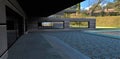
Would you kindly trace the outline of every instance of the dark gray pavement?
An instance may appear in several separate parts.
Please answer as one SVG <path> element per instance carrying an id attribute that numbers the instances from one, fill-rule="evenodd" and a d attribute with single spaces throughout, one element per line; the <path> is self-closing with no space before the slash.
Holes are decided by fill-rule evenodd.
<path id="1" fill-rule="evenodd" d="M 56 51 L 45 39 L 43 39 L 45 38 L 40 35 L 42 34 L 30 33 L 28 34 L 27 34 L 23 36 L 9 49 L 8 54 L 8 59 L 63 59 Z"/>
<path id="2" fill-rule="evenodd" d="M 83 31 L 64 31 L 60 32 L 48 32 L 45 34 L 50 35 L 51 35 L 56 37 L 60 39 L 71 46 L 72 47 L 81 52 L 87 56 L 88 56 L 94 59 L 120 59 L 120 40 L 118 39 L 113 38 L 94 35 L 82 32 Z"/>
<path id="3" fill-rule="evenodd" d="M 120 40 L 118 39 L 117 39 L 106 37 L 99 36 L 85 33 L 81 31 L 37 31 L 35 32 L 36 31 L 29 33 L 21 37 L 15 44 L 15 45 L 12 46 L 8 52 L 8 59 L 65 59 L 58 53 L 58 49 L 57 51 L 53 46 L 52 47 L 48 39 L 51 37 L 47 37 L 50 36 L 55 37 L 67 44 L 71 47 L 77 50 L 77 51 L 82 53 L 87 56 L 92 58 L 93 59 L 120 59 Z M 46 36 L 47 34 L 48 36 Z"/>

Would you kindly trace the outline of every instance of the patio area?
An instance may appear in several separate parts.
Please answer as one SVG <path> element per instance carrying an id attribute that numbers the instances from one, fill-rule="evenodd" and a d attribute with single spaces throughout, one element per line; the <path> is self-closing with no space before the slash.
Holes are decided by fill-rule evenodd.
<path id="1" fill-rule="evenodd" d="M 35 31 L 29 32 L 29 33 L 24 35 L 19 39 L 18 40 L 8 51 L 8 59 L 71 59 L 67 56 L 64 56 L 59 53 L 60 50 L 64 49 L 65 48 L 60 46 L 56 47 L 61 49 L 57 49 L 56 49 L 55 45 L 59 45 L 57 44 L 64 42 L 62 43 L 66 43 L 63 46 L 67 45 L 72 49 L 77 51 L 78 53 L 76 54 L 80 54 L 86 57 L 90 57 L 92 59 L 119 59 L 120 57 L 120 45 L 119 47 L 120 43 L 120 40 L 118 39 L 107 37 L 100 36 L 96 35 L 92 35 L 84 32 L 80 30 L 75 30 L 77 31 L 72 30 L 70 31 L 66 30 L 68 31 Z M 57 42 L 58 39 L 59 43 L 54 43 L 56 44 L 51 43 L 52 41 Z M 77 52 L 72 53 L 74 52 L 70 52 L 69 52 L 69 54 L 71 53 L 71 55 Z M 64 51 L 68 51 L 67 50 L 66 48 Z M 78 55 L 74 56 L 74 57 L 78 57 L 76 56 Z M 68 52 L 66 52 L 67 54 Z"/>

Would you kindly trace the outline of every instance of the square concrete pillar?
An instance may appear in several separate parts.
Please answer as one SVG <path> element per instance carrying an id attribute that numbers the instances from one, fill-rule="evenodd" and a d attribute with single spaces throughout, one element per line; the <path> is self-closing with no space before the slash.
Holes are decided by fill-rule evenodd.
<path id="1" fill-rule="evenodd" d="M 0 6 L 0 24 L 2 24 L 6 23 L 6 13 L 5 6 L 4 3 L 3 5 L 1 1 Z"/>
<path id="2" fill-rule="evenodd" d="M 64 29 L 69 29 L 70 28 L 69 23 L 71 21 L 64 21 Z"/>
<path id="3" fill-rule="evenodd" d="M 89 26 L 88 25 L 89 29 L 95 29 L 96 27 L 96 22 L 91 20 L 91 21 L 88 22 Z"/>
<path id="4" fill-rule="evenodd" d="M 2 55 L 7 49 L 7 36 L 6 25 L 0 25 L 0 55 Z"/>
<path id="5" fill-rule="evenodd" d="M 4 0 L 2 1 L 0 1 L 0 56 L 1 56 L 3 57 L 1 57 L 0 58 L 3 59 L 7 58 L 5 56 L 4 58 L 3 56 L 3 52 L 4 54 L 7 49 L 7 36 L 6 23 L 6 13 L 5 6 L 3 2 L 4 1 L 6 1 Z"/>
<path id="6" fill-rule="evenodd" d="M 29 21 L 27 25 L 29 27 L 27 29 L 29 30 L 34 29 L 38 29 L 38 22 L 35 18 L 35 21 L 34 19 L 30 21 Z"/>

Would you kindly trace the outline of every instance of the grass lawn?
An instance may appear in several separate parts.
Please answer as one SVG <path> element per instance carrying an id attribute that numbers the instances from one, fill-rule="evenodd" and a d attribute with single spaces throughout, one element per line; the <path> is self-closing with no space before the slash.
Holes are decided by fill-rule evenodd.
<path id="1" fill-rule="evenodd" d="M 101 27 L 111 28 L 112 26 L 112 28 L 119 27 L 120 29 L 120 16 L 106 16 L 102 17 L 98 16 L 100 17 L 85 17 L 88 18 L 96 18 L 96 26 L 98 26 L 98 28 Z"/>
<path id="2" fill-rule="evenodd" d="M 107 30 L 108 29 L 120 29 L 120 27 L 109 27 L 103 26 L 105 27 L 101 26 L 96 26 L 96 30 L 102 29 L 100 30 L 105 29 Z M 74 25 L 70 25 L 70 28 L 88 28 L 88 26 L 84 26 Z"/>
<path id="3" fill-rule="evenodd" d="M 120 28 L 120 16 L 107 16 L 101 17 L 103 16 L 93 17 L 89 16 L 91 17 L 79 17 L 81 16 L 77 17 L 78 18 L 96 18 L 96 27 L 99 28 L 117 28 L 115 27 Z M 72 17 L 71 16 L 71 18 L 72 18 Z"/>

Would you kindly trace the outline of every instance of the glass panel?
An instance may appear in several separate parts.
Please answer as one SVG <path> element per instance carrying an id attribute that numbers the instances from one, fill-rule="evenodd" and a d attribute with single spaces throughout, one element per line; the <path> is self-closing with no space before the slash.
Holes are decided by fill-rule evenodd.
<path id="1" fill-rule="evenodd" d="M 58 28 L 59 29 L 63 28 L 63 22 L 52 22 L 53 24 L 53 28 Z"/>
<path id="2" fill-rule="evenodd" d="M 42 22 L 42 26 L 52 26 L 52 22 Z"/>
<path id="3" fill-rule="evenodd" d="M 71 24 L 69 25 L 71 29 L 72 28 L 88 28 L 88 22 L 84 22 L 74 21 L 69 23 Z"/>
<path id="4" fill-rule="evenodd" d="M 79 28 L 79 22 L 77 22 L 73 21 L 75 22 L 70 22 L 70 28 Z"/>
<path id="5" fill-rule="evenodd" d="M 80 28 L 88 28 L 88 22 L 80 22 L 79 24 Z"/>
<path id="6" fill-rule="evenodd" d="M 24 26 L 23 21 L 23 17 L 22 17 L 14 11 L 8 7 L 6 7 L 6 16 L 7 30 L 7 38 L 8 48 L 10 48 L 21 35 L 24 34 L 24 27 L 23 29 Z"/>
<path id="7" fill-rule="evenodd" d="M 41 25 L 42 23 L 42 28 L 45 29 L 63 29 L 64 28 L 63 24 L 65 23 L 61 22 L 42 22 Z M 40 24 L 41 23 L 38 23 L 39 29 L 41 27 Z"/>

